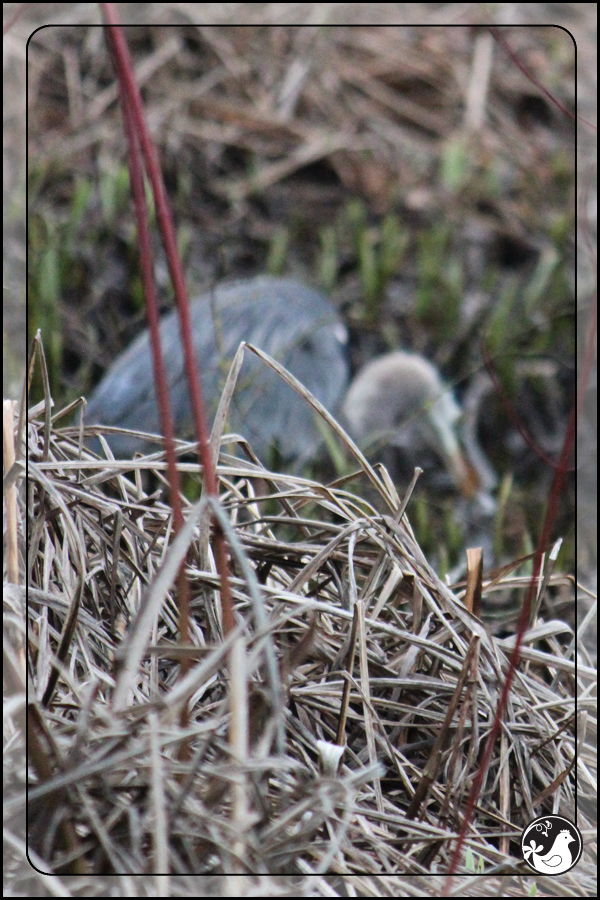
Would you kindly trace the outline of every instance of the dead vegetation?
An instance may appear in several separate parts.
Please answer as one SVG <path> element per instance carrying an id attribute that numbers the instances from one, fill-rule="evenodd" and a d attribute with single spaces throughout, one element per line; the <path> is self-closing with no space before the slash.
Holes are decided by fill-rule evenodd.
<path id="1" fill-rule="evenodd" d="M 496 639 L 464 605 L 464 591 L 443 583 L 425 560 L 409 524 L 410 495 L 399 499 L 384 470 L 375 471 L 357 454 L 361 473 L 379 493 L 378 510 L 354 494 L 350 485 L 325 485 L 273 472 L 223 453 L 218 462 L 219 505 L 213 509 L 227 539 L 236 628 L 223 636 L 217 572 L 205 539 L 210 503 L 186 504 L 186 526 L 173 541 L 171 511 L 164 498 L 162 454 L 121 462 L 102 460 L 81 445 L 77 427 L 58 429 L 40 410 L 29 416 L 29 488 L 19 516 L 29 524 L 28 670 L 31 681 L 28 715 L 30 756 L 29 847 L 57 874 L 241 875 L 247 891 L 259 876 L 308 876 L 302 891 L 327 891 L 334 875 L 369 893 L 385 873 L 410 876 L 444 873 L 506 673 L 511 638 Z M 568 624 L 538 619 L 527 633 L 503 728 L 472 822 L 462 872 L 485 872 L 490 878 L 465 887 L 465 893 L 493 893 L 501 882 L 490 876 L 527 874 L 515 851 L 521 828 L 533 817 L 555 810 L 574 820 L 575 696 L 586 694 L 594 674 Z M 176 574 L 183 558 L 192 598 L 189 647 L 178 644 Z M 14 589 L 9 598 L 16 634 L 10 653 L 17 674 L 24 647 L 22 595 Z M 586 702 L 579 700 L 580 739 L 585 734 Z M 182 470 L 201 480 L 198 464 L 182 461 Z M 474 580 L 467 600 L 491 585 Z M 143 486 L 150 472 L 157 489 L 148 495 Z M 585 744 L 579 746 L 580 762 L 591 764 Z M 579 865 L 576 883 L 592 876 Z M 580 797 L 578 824 L 587 830 Z M 514 589 L 510 576 L 499 584 Z"/>

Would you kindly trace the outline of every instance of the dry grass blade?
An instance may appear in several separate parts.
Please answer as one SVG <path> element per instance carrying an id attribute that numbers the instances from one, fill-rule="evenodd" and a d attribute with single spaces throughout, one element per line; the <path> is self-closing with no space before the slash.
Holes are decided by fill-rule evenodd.
<path id="1" fill-rule="evenodd" d="M 196 530 L 196 521 L 207 501 L 202 499 L 192 511 L 187 521 L 173 542 L 167 553 L 161 568 L 157 574 L 146 597 L 142 599 L 136 618 L 131 627 L 127 641 L 123 642 L 116 656 L 118 666 L 115 681 L 115 690 L 113 698 L 113 710 L 118 711 L 125 705 L 152 630 L 168 591 L 173 584 Z"/>
<path id="2" fill-rule="evenodd" d="M 40 696 L 54 660 L 56 682 L 46 709 L 34 700 L 40 752 L 30 775 L 31 843 L 58 870 L 182 873 L 269 872 L 326 873 L 334 863 L 339 875 L 444 871 L 483 740 L 493 719 L 511 639 L 495 639 L 430 568 L 409 525 L 410 503 L 386 516 L 344 489 L 277 472 L 222 454 L 218 459 L 219 499 L 189 506 L 185 528 L 173 540 L 170 510 L 157 492 L 147 495 L 138 476 L 145 469 L 160 479 L 164 464 L 158 454 L 123 463 L 100 460 L 50 424 L 47 461 L 35 457 L 42 442 L 32 441 L 30 521 L 37 523 L 30 554 L 29 654 L 35 681 L 31 697 Z M 540 621 L 528 635 L 488 788 L 481 798 L 468 846 L 488 871 L 513 870 L 513 846 L 526 815 L 556 808 L 573 815 L 574 692 L 588 696 L 593 671 L 567 655 L 572 632 L 560 623 Z M 205 505 L 211 505 L 229 548 L 236 627 L 222 639 L 218 578 L 211 552 L 199 553 L 199 524 Z M 179 670 L 173 580 L 185 551 L 192 598 L 189 672 Z M 76 831 L 45 833 L 40 804 L 68 810 Z M 83 588 L 77 616 L 69 615 L 69 600 L 83 564 Z M 383 479 L 364 466 L 387 511 L 391 501 Z M 182 728 L 177 710 L 188 703 L 191 720 Z M 273 488 L 265 497 L 253 490 L 258 478 Z M 58 647 L 69 620 L 73 631 L 62 652 Z M 182 461 L 181 467 L 203 479 L 199 465 Z M 339 426 L 312 402 L 337 435 Z M 476 589 L 487 590 L 476 565 Z M 188 758 L 178 752 L 184 742 L 192 749 Z M 33 415 L 31 429 L 46 427 Z"/>
<path id="3" fill-rule="evenodd" d="M 441 761 L 442 751 L 447 739 L 450 724 L 460 701 L 463 688 L 469 675 L 472 662 L 476 655 L 478 644 L 477 638 L 473 638 L 466 656 L 459 679 L 447 709 L 444 721 L 433 746 L 429 760 L 425 768 L 423 775 L 406 813 L 408 819 L 415 818 L 425 800 L 430 787 L 437 775 Z"/>
<path id="4" fill-rule="evenodd" d="M 259 348 L 247 343 L 247 347 L 269 366 L 298 393 L 304 398 L 332 429 L 359 463 L 362 469 L 367 475 L 374 487 L 392 509 L 396 509 L 394 503 L 384 485 L 362 452 L 336 420 L 310 392 L 303 386 L 301 382 L 297 379 L 279 363 Z"/>
<path id="5" fill-rule="evenodd" d="M 483 552 L 481 548 L 467 548 L 467 587 L 464 599 L 465 606 L 469 612 L 473 612 L 479 619 L 481 615 L 482 583 L 483 569 Z"/>

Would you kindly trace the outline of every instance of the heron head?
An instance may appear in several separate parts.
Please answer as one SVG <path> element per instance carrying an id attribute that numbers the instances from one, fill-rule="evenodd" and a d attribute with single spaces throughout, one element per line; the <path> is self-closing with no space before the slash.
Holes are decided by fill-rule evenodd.
<path id="1" fill-rule="evenodd" d="M 419 453 L 432 449 L 440 457 L 455 484 L 468 496 L 474 495 L 480 486 L 476 469 L 464 453 L 459 436 L 459 425 L 462 413 L 451 389 L 442 382 L 438 370 L 420 355 L 403 351 L 394 351 L 369 362 L 357 375 L 350 386 L 343 405 L 343 418 L 358 441 L 364 445 L 384 442 L 400 448 L 418 461 Z"/>

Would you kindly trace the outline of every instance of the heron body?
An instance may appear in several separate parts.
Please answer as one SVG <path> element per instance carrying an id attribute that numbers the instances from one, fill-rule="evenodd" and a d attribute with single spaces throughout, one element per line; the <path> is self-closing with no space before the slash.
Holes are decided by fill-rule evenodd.
<path id="1" fill-rule="evenodd" d="M 262 277 L 219 286 L 190 304 L 193 343 L 209 414 L 213 416 L 232 360 L 242 340 L 252 342 L 284 365 L 327 409 L 338 409 L 350 378 L 346 347 L 346 329 L 328 298 L 294 279 Z M 258 456 L 266 460 L 270 446 L 276 443 L 284 461 L 302 462 L 315 453 L 320 440 L 312 408 L 268 367 L 250 353 L 246 354 L 230 407 L 230 427 L 248 439 Z M 146 330 L 118 357 L 90 399 L 87 414 L 88 422 L 158 433 L 160 429 L 151 362 L 149 336 Z M 192 416 L 182 355 L 177 314 L 174 310 L 162 320 L 160 328 L 161 344 L 167 371 L 176 435 L 185 436 L 192 432 Z M 144 447 L 138 439 L 114 435 L 109 442 L 115 455 L 127 457 Z"/>

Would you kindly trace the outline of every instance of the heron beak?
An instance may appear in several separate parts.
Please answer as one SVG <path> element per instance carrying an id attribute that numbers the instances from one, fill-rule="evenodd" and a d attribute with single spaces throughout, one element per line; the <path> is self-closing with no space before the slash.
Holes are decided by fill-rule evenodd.
<path id="1" fill-rule="evenodd" d="M 470 498 L 474 497 L 481 487 L 481 482 L 479 476 L 474 467 L 464 455 L 458 447 L 450 453 L 445 455 L 447 468 L 460 490 L 466 497 Z"/>
<path id="2" fill-rule="evenodd" d="M 468 498 L 474 497 L 481 488 L 481 481 L 478 473 L 468 457 L 463 451 L 457 430 L 456 425 L 460 417 L 460 411 L 450 395 L 444 394 L 429 408 L 429 416 L 438 437 L 440 450 L 448 471 L 460 491 Z"/>

